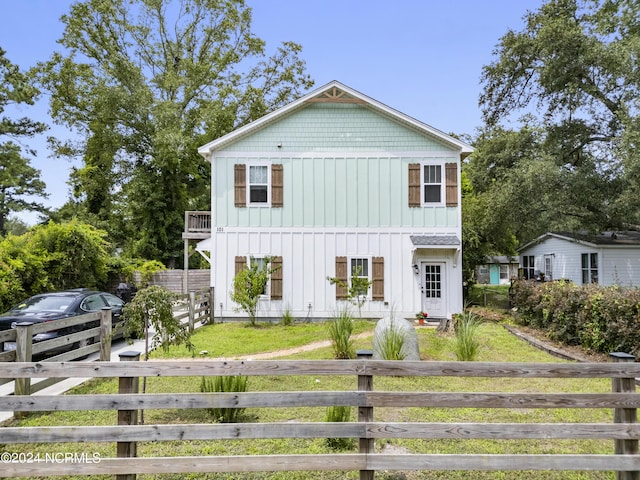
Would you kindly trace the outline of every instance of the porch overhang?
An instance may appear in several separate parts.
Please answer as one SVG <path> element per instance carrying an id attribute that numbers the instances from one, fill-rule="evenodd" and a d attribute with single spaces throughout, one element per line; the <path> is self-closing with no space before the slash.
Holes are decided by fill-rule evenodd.
<path id="1" fill-rule="evenodd" d="M 410 238 L 412 243 L 415 248 L 451 249 L 458 250 L 461 246 L 461 242 L 456 235 L 411 235 Z"/>
<path id="2" fill-rule="evenodd" d="M 413 245 L 413 263 L 415 264 L 417 256 L 421 256 L 418 251 L 431 250 L 453 250 L 453 266 L 457 267 L 459 256 L 461 249 L 461 241 L 456 235 L 411 235 L 410 238 Z"/>

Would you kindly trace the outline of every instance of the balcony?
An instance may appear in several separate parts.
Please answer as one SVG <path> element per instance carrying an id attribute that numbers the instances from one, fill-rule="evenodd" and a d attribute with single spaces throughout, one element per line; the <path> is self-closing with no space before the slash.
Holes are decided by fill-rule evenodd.
<path id="1" fill-rule="evenodd" d="M 181 237 L 186 240 L 193 239 L 205 239 L 211 236 L 211 211 L 185 211 L 185 229 Z"/>

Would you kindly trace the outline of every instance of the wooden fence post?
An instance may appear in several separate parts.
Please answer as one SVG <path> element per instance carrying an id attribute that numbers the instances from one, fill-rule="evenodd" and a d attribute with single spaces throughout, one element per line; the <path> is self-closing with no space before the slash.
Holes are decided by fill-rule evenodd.
<path id="1" fill-rule="evenodd" d="M 612 389 L 614 393 L 633 393 L 636 391 L 635 386 L 635 378 L 612 378 Z M 614 423 L 637 423 L 637 413 L 635 408 L 616 408 L 614 411 Z M 629 454 L 638 455 L 638 440 L 615 440 L 615 454 Z M 609 354 L 613 362 L 635 362 L 635 356 L 626 353 L 617 352 Z M 617 480 L 640 480 L 640 471 L 617 471 Z"/>
<path id="2" fill-rule="evenodd" d="M 100 361 L 110 361 L 111 357 L 112 335 L 112 312 L 110 307 L 105 307 L 101 309 L 100 328 Z"/>
<path id="3" fill-rule="evenodd" d="M 32 330 L 33 322 L 21 322 L 16 324 L 16 362 L 32 362 L 32 353 L 33 335 Z M 31 378 L 16 378 L 14 381 L 14 395 L 31 395 Z M 14 418 L 19 419 L 24 418 L 28 416 L 28 412 L 14 412 Z"/>
<path id="4" fill-rule="evenodd" d="M 139 393 L 139 377 L 119 377 L 119 393 L 124 394 Z M 117 458 L 131 458 L 137 456 L 137 442 L 117 442 Z M 118 425 L 138 425 L 138 410 L 118 410 Z M 119 358 L 121 362 L 126 361 L 139 361 L 141 353 L 133 351 L 119 353 Z M 116 480 L 136 480 L 136 474 L 121 474 L 115 476 Z"/>
<path id="5" fill-rule="evenodd" d="M 209 298 L 208 302 L 209 308 L 208 312 L 210 317 L 208 321 L 208 323 L 213 324 L 215 323 L 215 315 L 214 294 L 214 287 L 210 287 L 209 290 Z"/>
<path id="6" fill-rule="evenodd" d="M 189 291 L 188 296 L 188 329 L 189 333 L 193 333 L 194 329 L 195 317 L 195 310 L 196 306 L 195 301 L 195 291 Z"/>
<path id="7" fill-rule="evenodd" d="M 374 453 L 375 449 L 375 442 L 373 438 L 359 438 L 359 453 L 364 454 Z M 373 375 L 358 375 L 358 391 L 373 391 Z M 373 407 L 364 407 L 360 406 L 358 410 L 358 422 L 373 422 L 374 418 L 374 411 Z M 358 359 L 368 360 L 373 357 L 373 350 L 358 350 L 356 353 Z M 371 470 L 360 470 L 360 480 L 373 480 L 375 471 Z"/>

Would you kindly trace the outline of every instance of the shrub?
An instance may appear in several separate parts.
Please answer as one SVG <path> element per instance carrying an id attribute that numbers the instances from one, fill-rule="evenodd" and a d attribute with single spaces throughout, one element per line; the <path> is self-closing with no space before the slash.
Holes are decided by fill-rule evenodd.
<path id="1" fill-rule="evenodd" d="M 206 393 L 247 392 L 247 376 L 219 376 L 217 377 L 202 377 L 200 391 Z M 212 408 L 207 410 L 214 420 L 221 423 L 237 423 L 239 418 L 245 409 L 243 408 L 231 408 L 224 407 L 220 408 Z"/>
<path id="2" fill-rule="evenodd" d="M 549 337 L 567 344 L 578 345 L 602 353 L 620 351 L 635 354 L 640 350 L 640 288 L 624 288 L 619 286 L 603 287 L 594 284 L 586 285 L 577 285 L 571 282 L 561 281 L 542 283 L 523 281 L 516 281 L 512 289 L 514 305 L 517 307 L 518 319 L 521 323 L 546 330 Z"/>
<path id="3" fill-rule="evenodd" d="M 470 312 L 465 312 L 458 317 L 454 326 L 455 332 L 455 347 L 454 349 L 457 359 L 461 361 L 472 361 L 476 358 L 480 345 L 477 335 L 478 329 L 482 321 L 478 316 Z"/>
<path id="4" fill-rule="evenodd" d="M 347 422 L 350 420 L 351 412 L 351 407 L 347 406 L 332 406 L 327 408 L 325 419 L 326 422 Z M 327 438 L 326 443 L 329 448 L 336 451 L 351 449 L 354 443 L 354 439 L 350 438 Z"/>
<path id="5" fill-rule="evenodd" d="M 328 327 L 328 331 L 335 359 L 351 359 L 355 358 L 355 351 L 353 347 L 353 342 L 351 338 L 353 330 L 353 319 L 350 311 L 348 307 L 344 307 L 329 323 Z"/>

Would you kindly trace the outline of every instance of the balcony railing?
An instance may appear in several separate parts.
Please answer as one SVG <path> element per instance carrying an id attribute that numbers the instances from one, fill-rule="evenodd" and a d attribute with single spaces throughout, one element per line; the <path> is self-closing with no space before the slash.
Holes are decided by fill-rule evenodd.
<path id="1" fill-rule="evenodd" d="M 211 212 L 207 211 L 185 211 L 185 234 L 207 234 L 211 232 Z"/>

